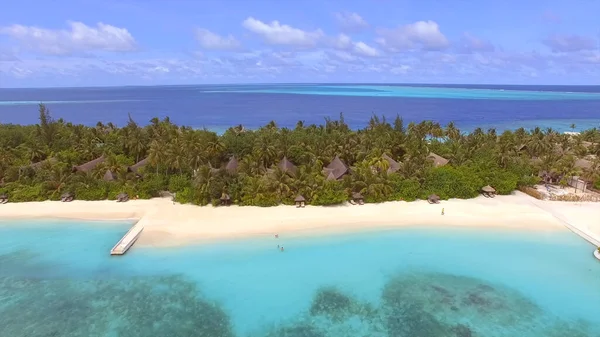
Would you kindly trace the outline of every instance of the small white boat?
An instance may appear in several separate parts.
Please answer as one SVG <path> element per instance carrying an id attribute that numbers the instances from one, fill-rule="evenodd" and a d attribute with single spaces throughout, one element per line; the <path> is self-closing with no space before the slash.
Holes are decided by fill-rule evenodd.
<path id="1" fill-rule="evenodd" d="M 600 260 L 600 250 L 598 249 L 597 248 L 594 252 L 594 257 L 595 255 L 596 259 Z"/>

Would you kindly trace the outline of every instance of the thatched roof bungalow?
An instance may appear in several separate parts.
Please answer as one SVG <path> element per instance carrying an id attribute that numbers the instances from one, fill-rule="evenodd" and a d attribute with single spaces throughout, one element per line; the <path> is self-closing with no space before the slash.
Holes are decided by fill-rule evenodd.
<path id="1" fill-rule="evenodd" d="M 57 163 L 59 159 L 53 158 L 52 157 L 35 163 L 29 164 L 31 165 L 21 167 L 20 169 L 23 170 L 29 168 L 35 170 L 39 169 L 45 165 L 48 164 L 52 165 Z"/>
<path id="2" fill-rule="evenodd" d="M 295 176 L 297 171 L 297 167 L 285 157 L 279 162 L 278 166 L 282 171 L 290 175 Z"/>
<path id="3" fill-rule="evenodd" d="M 104 181 L 108 182 L 117 180 L 117 175 L 113 172 L 111 170 L 107 170 L 104 175 L 103 178 Z"/>
<path id="4" fill-rule="evenodd" d="M 235 156 L 232 156 L 227 164 L 226 163 L 225 169 L 228 173 L 233 174 L 237 173 L 239 165 L 239 163 Z"/>
<path id="5" fill-rule="evenodd" d="M 74 171 L 72 172 L 82 172 L 86 173 L 91 171 L 100 164 L 102 163 L 107 159 L 103 156 L 78 166 L 74 166 L 72 170 Z"/>
<path id="6" fill-rule="evenodd" d="M 438 155 L 434 153 L 430 153 L 427 158 L 432 161 L 435 167 L 439 167 L 447 165 L 449 162 L 449 160 Z"/>
<path id="7" fill-rule="evenodd" d="M 574 164 L 574 167 L 580 169 L 584 170 L 588 170 L 592 168 L 593 167 L 593 163 L 591 161 L 584 159 L 577 159 Z"/>
<path id="8" fill-rule="evenodd" d="M 327 177 L 327 180 L 338 180 L 348 173 L 349 169 L 348 168 L 341 160 L 337 155 L 331 162 L 329 165 L 324 168 L 324 173 Z"/>
<path id="9" fill-rule="evenodd" d="M 149 158 L 147 157 L 145 158 L 131 166 L 129 166 L 127 167 L 127 171 L 130 172 L 137 173 L 137 171 L 141 168 L 146 166 L 149 162 Z"/>
<path id="10" fill-rule="evenodd" d="M 386 154 L 383 154 L 382 157 L 388 162 L 389 166 L 387 173 L 394 173 L 398 171 L 401 167 L 401 163 L 400 163 L 396 161 Z"/>

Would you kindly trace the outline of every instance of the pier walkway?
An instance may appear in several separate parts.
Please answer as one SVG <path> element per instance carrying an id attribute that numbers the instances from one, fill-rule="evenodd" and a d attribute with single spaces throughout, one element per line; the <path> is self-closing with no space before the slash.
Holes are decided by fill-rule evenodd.
<path id="1" fill-rule="evenodd" d="M 112 255 L 122 255 L 126 253 L 130 249 L 141 234 L 144 228 L 145 220 L 146 216 L 144 216 L 127 232 L 111 250 L 110 253 Z"/>
<path id="2" fill-rule="evenodd" d="M 593 232 L 584 226 L 580 226 L 576 225 L 571 222 L 563 215 L 557 212 L 548 205 L 543 204 L 543 202 L 534 201 L 533 204 L 539 208 L 549 213 L 568 229 L 581 237 L 596 247 L 600 247 L 600 235 Z"/>

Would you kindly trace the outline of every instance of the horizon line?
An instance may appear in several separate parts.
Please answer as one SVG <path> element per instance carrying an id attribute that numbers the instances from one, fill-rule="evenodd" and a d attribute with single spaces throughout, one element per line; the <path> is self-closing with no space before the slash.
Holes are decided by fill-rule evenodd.
<path id="1" fill-rule="evenodd" d="M 487 86 L 507 87 L 509 86 L 516 87 L 552 87 L 556 86 L 565 87 L 600 87 L 600 84 L 503 84 L 481 83 L 435 83 L 413 82 L 259 82 L 253 82 L 249 83 L 215 83 L 193 84 L 150 84 L 146 85 L 142 84 L 136 85 L 104 85 L 82 86 L 64 86 L 30 87 L 0 87 L 0 90 L 7 89 L 11 90 L 16 89 L 82 89 L 105 88 L 138 88 L 161 87 L 189 87 L 212 86 L 249 86 L 272 85 L 364 85 L 415 86 Z"/>

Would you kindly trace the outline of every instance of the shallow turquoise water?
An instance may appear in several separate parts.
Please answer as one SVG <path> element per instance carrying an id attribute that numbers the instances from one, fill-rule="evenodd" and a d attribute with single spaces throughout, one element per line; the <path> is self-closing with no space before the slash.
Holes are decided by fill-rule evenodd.
<path id="1" fill-rule="evenodd" d="M 125 257 L 108 256 L 110 248 L 130 226 L 124 223 L 105 224 L 55 221 L 46 223 L 22 222 L 18 225 L 0 222 L 0 336 L 312 336 L 525 336 L 600 336 L 600 318 L 597 307 L 600 302 L 600 265 L 592 256 L 592 247 L 569 232 L 539 233 L 461 229 L 415 228 L 319 237 L 267 237 L 181 248 L 157 249 L 134 247 Z M 285 252 L 278 252 L 277 244 L 285 246 Z"/>
<path id="2" fill-rule="evenodd" d="M 571 92 L 516 90 L 437 87 L 399 86 L 371 85 L 345 85 L 341 86 L 329 85 L 316 85 L 312 86 L 300 85 L 289 85 L 276 88 L 231 88 L 223 90 L 202 91 L 208 93 L 259 93 L 339 96 L 393 97 L 418 98 L 464 99 L 525 100 L 600 100 L 600 94 L 591 92 Z"/>

